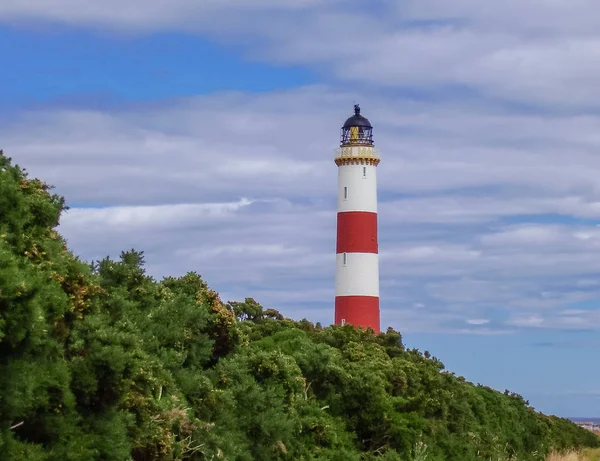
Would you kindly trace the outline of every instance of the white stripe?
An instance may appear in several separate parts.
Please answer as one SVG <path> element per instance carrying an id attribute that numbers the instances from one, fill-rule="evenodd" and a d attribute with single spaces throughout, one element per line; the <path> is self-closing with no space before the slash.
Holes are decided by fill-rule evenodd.
<path id="1" fill-rule="evenodd" d="M 338 167 L 338 211 L 356 211 L 377 212 L 377 182 L 376 175 L 377 167 L 370 165 L 342 165 Z"/>
<path id="2" fill-rule="evenodd" d="M 344 253 L 340 253 L 336 255 L 336 273 L 335 292 L 336 296 L 379 296 L 379 272 L 378 255 L 371 253 L 346 253 L 346 263 L 344 266 Z"/>

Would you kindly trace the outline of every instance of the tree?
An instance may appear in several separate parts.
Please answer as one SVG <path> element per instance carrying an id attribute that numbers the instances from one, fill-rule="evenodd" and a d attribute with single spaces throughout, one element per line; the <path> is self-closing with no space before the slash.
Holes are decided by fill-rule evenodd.
<path id="1" fill-rule="evenodd" d="M 131 248 L 116 258 L 84 263 L 71 253 L 56 229 L 66 202 L 41 181 L 29 177 L 0 152 L 0 454 L 9 460 L 118 460 L 316 460 L 408 460 L 425 445 L 429 461 L 471 461 L 509 456 L 532 461 L 532 452 L 600 444 L 596 436 L 566 420 L 537 413 L 521 395 L 507 390 L 503 393 L 471 383 L 444 370 L 444 364 L 427 352 L 404 348 L 401 334 L 391 329 L 379 334 L 349 325 L 324 327 L 306 320 L 289 320 L 273 309 L 264 309 L 254 298 L 224 303 L 196 271 L 157 281 L 145 272 L 145 253 Z"/>

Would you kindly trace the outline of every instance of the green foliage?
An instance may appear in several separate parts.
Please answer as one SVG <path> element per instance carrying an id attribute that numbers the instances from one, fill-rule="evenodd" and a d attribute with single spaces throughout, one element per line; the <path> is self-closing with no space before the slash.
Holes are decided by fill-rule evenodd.
<path id="1" fill-rule="evenodd" d="M 324 328 L 305 320 L 295 322 L 251 299 L 224 304 L 196 272 L 157 281 L 145 273 L 143 252 L 124 251 L 116 261 L 108 258 L 85 265 L 68 251 L 64 241 L 55 230 L 65 202 L 40 181 L 28 179 L 25 172 L 0 153 L 0 451 L 5 460 L 206 460 L 463 461 L 498 459 L 541 460 L 548 450 L 600 445 L 594 435 L 565 420 L 536 413 L 520 395 L 474 385 L 446 371 L 438 359 L 403 346 L 401 335 L 391 329 L 378 335 L 349 326 Z"/>

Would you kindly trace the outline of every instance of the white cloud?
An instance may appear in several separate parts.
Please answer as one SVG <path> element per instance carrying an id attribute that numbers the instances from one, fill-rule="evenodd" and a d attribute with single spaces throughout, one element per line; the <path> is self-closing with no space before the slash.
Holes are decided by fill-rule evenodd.
<path id="1" fill-rule="evenodd" d="M 433 261 L 441 262 L 450 260 L 455 261 L 473 260 L 479 257 L 480 253 L 476 251 L 454 246 L 448 246 L 444 248 L 439 246 L 418 246 L 410 245 L 406 247 L 397 250 L 391 249 L 381 255 L 384 260 L 391 259 L 398 260 L 402 262 Z"/>
<path id="2" fill-rule="evenodd" d="M 538 103 L 545 105 L 558 104 L 570 107 L 595 107 L 599 80 L 600 8 L 594 0 L 554 1 L 535 0 L 527 2 L 508 0 L 504 2 L 484 3 L 473 0 L 410 0 L 399 3 L 390 1 L 378 2 L 376 7 L 367 8 L 360 2 L 312 0 L 285 2 L 271 0 L 237 1 L 212 0 L 200 2 L 155 0 L 143 3 L 137 0 L 111 1 L 99 4 L 90 0 L 4 0 L 0 6 L 0 20 L 13 24 L 22 21 L 56 22 L 97 28 L 148 33 L 157 30 L 180 30 L 197 33 L 239 48 L 253 59 L 281 64 L 297 64 L 315 67 L 342 81 L 367 83 L 385 87 L 444 88 L 455 85 L 468 88 L 486 97 Z"/>
<path id="3" fill-rule="evenodd" d="M 281 193 L 317 197 L 330 193 L 336 174 L 332 160 L 340 124 L 347 115 L 351 94 L 319 86 L 255 95 L 232 93 L 190 98 L 157 108 L 106 112 L 78 110 L 47 110 L 19 115 L 10 127 L 0 128 L 6 151 L 18 150 L 34 174 L 43 175 L 49 182 L 59 183 L 64 193 L 77 190 L 77 200 L 111 203 L 128 195 L 130 203 L 237 200 L 241 196 L 268 198 Z M 470 108 L 411 102 L 401 99 L 373 97 L 364 109 L 375 125 L 375 134 L 383 159 L 379 173 L 381 193 L 414 194 L 469 188 L 506 188 L 499 200 L 497 191 L 446 197 L 413 197 L 381 206 L 383 210 L 398 206 L 410 215 L 429 222 L 479 220 L 495 215 L 557 213 L 595 218 L 600 217 L 599 159 L 591 149 L 600 144 L 595 127 L 600 117 L 515 116 L 486 113 L 482 107 Z M 231 187 L 243 180 L 244 188 Z M 82 177 L 82 166 L 89 173 Z"/>
<path id="4" fill-rule="evenodd" d="M 532 225 L 527 225 L 516 226 L 491 234 L 483 235 L 482 240 L 484 244 L 496 246 L 505 246 L 509 244 L 518 244 L 527 246 L 534 245 L 550 245 L 560 243 L 564 243 L 564 241 L 570 237 L 566 235 L 565 229 L 560 226 L 550 226 Z"/>
<path id="5" fill-rule="evenodd" d="M 332 159 L 342 121 L 349 113 L 351 94 L 318 86 L 261 94 L 225 93 L 162 103 L 159 108 L 137 107 L 100 112 L 60 108 L 16 114 L 11 125 L 0 127 L 6 153 L 34 174 L 55 185 L 73 207 L 62 219 L 61 228 L 72 247 L 86 259 L 97 259 L 133 247 L 146 251 L 149 271 L 159 277 L 197 269 L 227 300 L 252 296 L 290 316 L 332 322 L 337 168 Z M 468 319 L 489 319 L 488 309 L 514 314 L 513 327 L 531 326 L 531 318 L 550 319 L 577 303 L 600 298 L 600 285 L 593 282 L 600 271 L 598 228 L 591 222 L 568 223 L 565 219 L 600 220 L 600 161 L 591 149 L 600 142 L 596 132 L 598 117 L 493 114 L 480 106 L 461 106 L 375 97 L 362 107 L 375 126 L 375 138 L 383 159 L 379 168 L 381 281 L 383 320 L 403 330 L 470 331 L 456 326 Z M 513 331 L 494 320 L 490 331 Z M 561 315 L 575 328 L 579 314 Z M 91 203 L 102 208 L 83 208 Z M 551 327 L 565 326 L 553 321 Z"/>
<path id="6" fill-rule="evenodd" d="M 540 35 L 553 32 L 573 32 L 584 33 L 595 32 L 599 21 L 597 16 L 588 14 L 599 6 L 592 0 L 551 1 L 543 0 L 530 0 L 523 2 L 512 0 L 500 3 L 488 4 L 473 0 L 454 0 L 450 1 L 440 0 L 414 0 L 402 3 L 390 2 L 404 18 L 415 20 L 456 20 L 462 18 L 473 18 L 475 22 L 485 28 L 494 30 L 527 31 L 532 29 Z"/>
<path id="7" fill-rule="evenodd" d="M 555 312 L 542 316 L 535 314 L 513 314 L 507 323 L 517 327 L 523 327 L 566 330 L 597 330 L 600 326 L 600 310 L 595 309 L 591 310 L 571 309 Z"/>
<path id="8" fill-rule="evenodd" d="M 471 325 L 482 325 L 489 324 L 491 320 L 487 319 L 469 319 L 465 321 Z"/>
<path id="9" fill-rule="evenodd" d="M 489 336 L 506 335 L 515 333 L 515 329 L 501 329 L 479 328 L 473 329 L 461 329 L 451 332 L 457 334 L 466 335 Z"/>
<path id="10" fill-rule="evenodd" d="M 585 314 L 586 312 L 585 310 L 569 309 L 561 311 L 558 313 L 559 315 L 568 316 L 572 315 L 575 316 Z"/>
<path id="11" fill-rule="evenodd" d="M 525 327 L 538 327 L 543 325 L 545 321 L 543 317 L 537 316 L 516 316 L 507 322 L 507 323 L 511 325 Z"/>
<path id="12" fill-rule="evenodd" d="M 111 28 L 142 31 L 177 27 L 194 29 L 211 27 L 211 21 L 218 20 L 222 24 L 232 19 L 225 17 L 233 12 L 238 17 L 249 14 L 255 14 L 259 17 L 266 12 L 296 13 L 323 4 L 323 0 L 301 0 L 294 2 L 280 2 L 273 0 L 253 0 L 245 3 L 233 0 L 205 0 L 198 2 L 187 0 L 170 1 L 166 0 L 153 0 L 149 2 L 108 0 L 102 4 L 89 0 L 34 0 L 24 3 L 17 0 L 5 0 L 0 5 L 0 17 L 8 21 L 33 20 L 60 22 L 71 24 L 98 25 Z"/>
<path id="13" fill-rule="evenodd" d="M 120 206 L 108 208 L 77 208 L 67 211 L 63 218 L 63 223 L 65 218 L 69 224 L 79 229 L 88 229 L 102 226 L 129 232 L 135 231 L 150 225 L 157 228 L 168 226 L 175 220 L 185 223 L 185 221 L 197 222 L 198 219 L 207 218 L 220 218 L 221 222 L 241 208 L 253 204 L 250 200 L 244 198 L 237 202 L 229 203 L 184 204 L 149 206 Z"/>

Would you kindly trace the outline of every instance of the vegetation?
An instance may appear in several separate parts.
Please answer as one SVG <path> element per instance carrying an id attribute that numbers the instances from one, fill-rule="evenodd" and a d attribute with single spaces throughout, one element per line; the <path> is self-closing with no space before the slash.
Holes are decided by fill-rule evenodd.
<path id="1" fill-rule="evenodd" d="M 582 452 L 580 456 L 581 457 L 580 461 L 600 461 L 600 449 L 595 449 L 587 448 L 582 451 Z"/>
<path id="2" fill-rule="evenodd" d="M 401 460 L 456 461 L 514 459 L 524 460 L 543 459 L 551 449 L 598 447 L 598 437 L 568 421 L 538 413 L 520 396 L 511 392 L 500 393 L 482 385 L 474 385 L 446 370 L 440 360 L 404 346 L 400 334 L 390 329 L 379 335 L 348 326 L 323 328 L 306 321 L 292 321 L 250 299 L 224 304 L 197 273 L 156 281 L 145 273 L 143 252 L 124 251 L 117 262 L 108 258 L 88 264 L 75 257 L 55 229 L 66 204 L 41 181 L 30 178 L 0 152 L 0 451 L 3 459 L 16 461 L 163 460 Z"/>
<path id="3" fill-rule="evenodd" d="M 587 448 L 580 452 L 570 451 L 559 453 L 554 452 L 549 455 L 546 461 L 600 461 L 600 450 Z"/>

